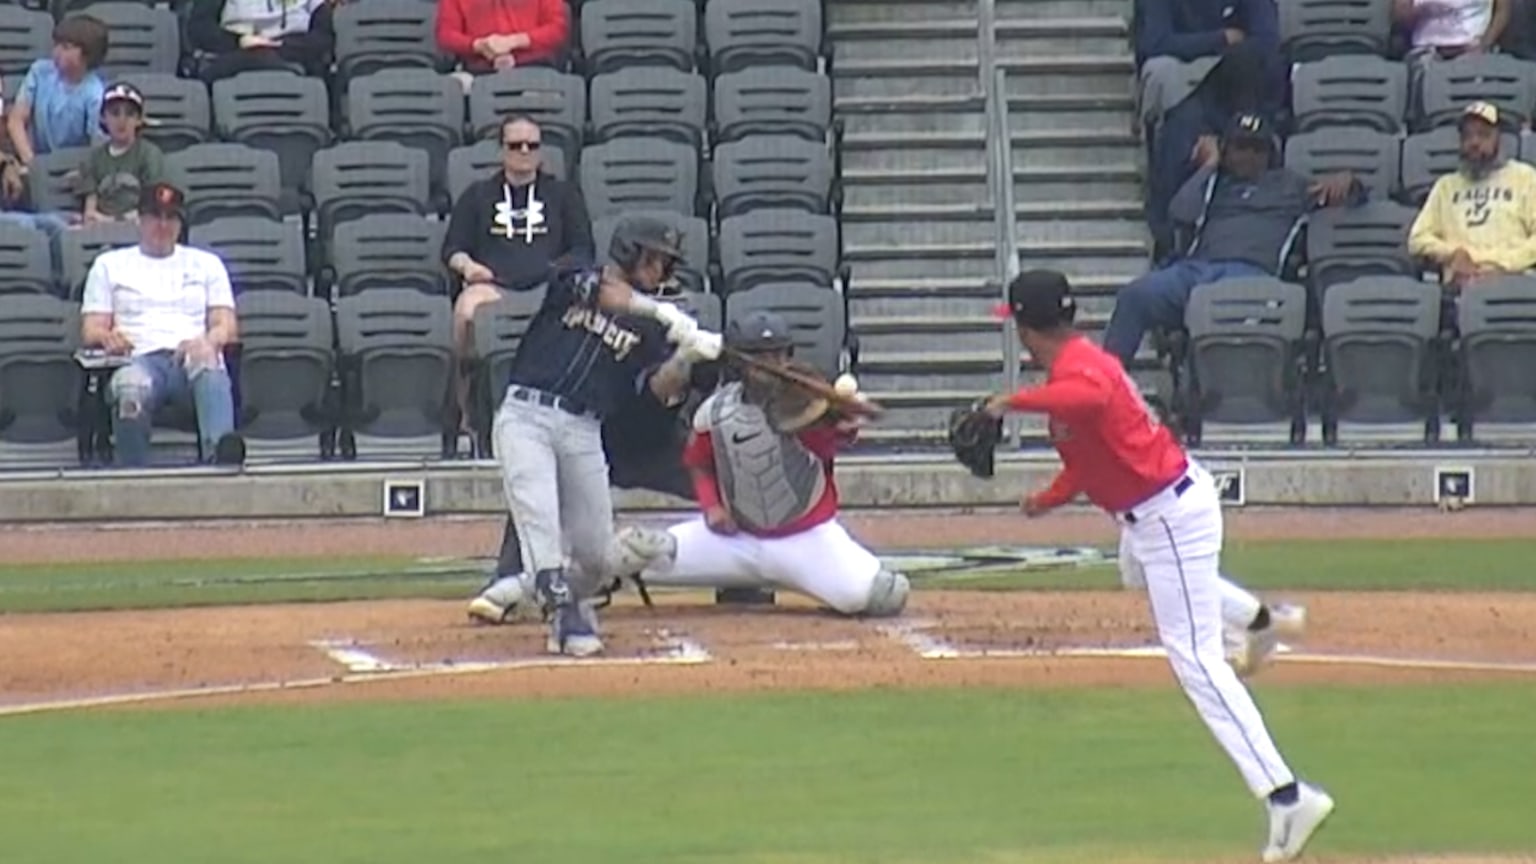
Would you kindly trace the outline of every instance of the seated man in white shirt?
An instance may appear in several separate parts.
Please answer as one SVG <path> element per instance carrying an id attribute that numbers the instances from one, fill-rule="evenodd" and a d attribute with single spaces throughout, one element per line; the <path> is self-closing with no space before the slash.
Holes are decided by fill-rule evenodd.
<path id="1" fill-rule="evenodd" d="M 223 359 L 223 348 L 238 337 L 235 307 L 228 270 L 216 255 L 179 244 L 185 207 L 183 192 L 168 183 L 146 186 L 138 205 L 139 244 L 99 253 L 88 273 L 82 307 L 82 339 L 85 346 L 133 359 L 113 373 L 108 389 L 117 464 L 123 467 L 142 466 L 148 462 L 153 414 L 166 403 L 190 401 L 195 411 L 203 459 L 227 465 L 244 461 L 244 443 L 235 432 L 231 381 Z"/>

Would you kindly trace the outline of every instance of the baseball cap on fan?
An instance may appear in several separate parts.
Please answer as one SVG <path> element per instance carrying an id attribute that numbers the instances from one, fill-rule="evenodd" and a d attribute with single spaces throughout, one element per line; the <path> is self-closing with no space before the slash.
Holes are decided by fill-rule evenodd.
<path id="1" fill-rule="evenodd" d="M 994 308 L 994 314 L 1001 319 L 1013 318 L 1019 325 L 1036 330 L 1045 330 L 1072 323 L 1076 309 L 1067 277 L 1058 271 L 1041 269 L 1022 272 L 1011 281 L 1008 287 L 1008 300 Z"/>
<path id="2" fill-rule="evenodd" d="M 1500 126 L 1500 115 L 1497 106 L 1485 101 L 1476 101 L 1469 104 L 1464 108 L 1458 121 L 1458 125 L 1464 124 L 1467 120 L 1476 119 L 1496 128 Z"/>
<path id="3" fill-rule="evenodd" d="M 162 182 L 145 187 L 141 193 L 138 208 L 139 214 L 162 218 L 184 219 L 185 207 L 184 193 L 174 185 Z"/>
<path id="4" fill-rule="evenodd" d="M 135 106 L 142 112 L 146 103 L 142 94 L 134 85 L 124 82 L 118 82 L 107 89 L 103 95 L 102 103 L 103 107 L 115 102 L 126 102 Z"/>

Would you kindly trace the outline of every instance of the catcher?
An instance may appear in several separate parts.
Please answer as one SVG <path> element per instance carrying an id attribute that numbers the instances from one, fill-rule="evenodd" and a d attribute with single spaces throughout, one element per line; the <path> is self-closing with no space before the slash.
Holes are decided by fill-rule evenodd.
<path id="1" fill-rule="evenodd" d="M 683 461 L 691 476 L 703 515 L 664 530 L 628 525 L 616 535 L 611 559 L 615 575 L 641 578 L 645 584 L 704 588 L 773 587 L 805 594 L 846 615 L 893 616 L 902 613 L 910 588 L 907 577 L 889 570 L 839 524 L 833 460 L 838 448 L 855 440 L 862 418 L 840 416 L 825 398 L 727 355 L 727 374 L 732 377 L 698 407 Z M 727 326 L 725 345 L 760 362 L 789 365 L 802 373 L 816 374 L 793 362 L 788 326 L 778 314 L 758 310 Z M 837 389 L 844 394 L 857 394 L 850 375 L 841 377 Z"/>

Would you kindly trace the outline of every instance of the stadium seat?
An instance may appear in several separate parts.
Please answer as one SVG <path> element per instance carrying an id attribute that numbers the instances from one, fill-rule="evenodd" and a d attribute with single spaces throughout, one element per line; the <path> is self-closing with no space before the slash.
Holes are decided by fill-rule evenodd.
<path id="1" fill-rule="evenodd" d="M 1304 335 L 1307 313 L 1307 291 L 1303 286 L 1268 277 L 1224 279 L 1193 291 L 1185 311 L 1185 327 L 1189 337 L 1188 366 L 1181 412 L 1189 442 L 1197 445 L 1221 427 L 1243 427 L 1243 438 L 1252 438 L 1255 427 L 1274 427 L 1293 444 L 1305 439 L 1306 422 L 1304 358 Z"/>
<path id="2" fill-rule="evenodd" d="M 1501 113 L 1501 125 L 1513 130 L 1522 126 L 1531 118 L 1533 95 L 1536 91 L 1536 65 L 1506 54 L 1470 54 L 1445 61 L 1426 64 L 1422 84 L 1422 106 L 1414 128 L 1421 131 L 1441 126 L 1455 126 L 1467 104 L 1477 100 L 1495 104 Z"/>
<path id="3" fill-rule="evenodd" d="M 139 239 L 138 227 L 132 222 L 101 222 L 77 227 L 61 233 L 58 239 L 61 263 L 60 284 L 61 294 L 78 302 L 82 298 L 84 285 L 90 267 L 99 253 L 115 248 L 136 245 Z"/>
<path id="4" fill-rule="evenodd" d="M 36 155 L 26 179 L 28 195 L 34 212 L 70 211 L 79 213 L 83 205 L 83 197 L 78 194 L 78 179 L 80 170 L 91 149 L 87 147 L 70 147 Z"/>
<path id="5" fill-rule="evenodd" d="M 1333 285 L 1367 275 L 1396 275 L 1417 277 L 1419 268 L 1406 248 L 1407 234 L 1418 211 L 1391 201 L 1374 201 L 1354 207 L 1329 207 L 1316 212 L 1308 219 L 1307 238 L 1308 281 L 1320 297 Z"/>
<path id="6" fill-rule="evenodd" d="M 346 457 L 371 458 L 390 456 L 434 457 L 442 454 L 444 425 L 454 367 L 451 306 L 448 297 L 430 295 L 411 289 L 376 289 L 336 300 L 336 324 L 343 385 L 341 452 Z"/>
<path id="7" fill-rule="evenodd" d="M 519 114 L 529 116 L 540 124 L 547 150 L 556 145 L 566 151 L 567 164 L 573 164 L 585 141 L 584 135 L 588 117 L 587 83 L 582 77 L 546 68 L 534 68 L 504 70 L 475 77 L 468 95 L 470 133 L 475 139 L 496 137 L 504 118 Z"/>
<path id="8" fill-rule="evenodd" d="M 597 75 L 590 82 L 590 119 L 594 143 L 629 136 L 661 137 L 695 146 L 701 145 L 707 120 L 708 104 L 707 84 L 701 75 L 672 69 L 638 67 Z"/>
<path id="9" fill-rule="evenodd" d="M 434 5 L 417 0 L 370 0 L 364 3 L 345 3 L 337 6 L 333 18 L 336 65 L 339 78 L 343 82 L 389 69 L 421 68 L 435 70 L 444 62 L 436 45 Z"/>
<path id="10" fill-rule="evenodd" d="M 1400 177 L 1401 140 L 1396 136 L 1366 128 L 1331 127 L 1293 135 L 1285 141 L 1284 161 L 1287 168 L 1302 176 L 1314 179 L 1340 172 L 1347 172 L 1358 178 L 1372 200 L 1385 200 L 1395 197 Z"/>
<path id="11" fill-rule="evenodd" d="M 792 65 L 812 71 L 817 70 L 823 51 L 823 13 L 821 0 L 711 0 L 705 6 L 705 39 L 708 46 L 711 75 L 717 75 L 761 65 Z"/>
<path id="12" fill-rule="evenodd" d="M 447 295 L 449 288 L 448 276 L 440 257 L 447 223 L 417 215 L 401 213 L 378 213 L 342 223 L 336 229 L 331 246 L 331 265 L 334 271 L 335 295 L 341 297 L 381 288 L 409 288 L 430 294 Z"/>
<path id="13" fill-rule="evenodd" d="M 109 27 L 109 49 L 99 72 L 106 81 L 112 81 L 124 74 L 147 72 L 166 74 L 176 74 L 182 56 L 180 23 L 175 13 L 166 8 L 159 8 L 136 2 L 95 2 L 77 11 L 98 18 Z"/>
<path id="14" fill-rule="evenodd" d="M 835 219 L 828 215 L 814 215 L 799 210 L 763 209 L 725 218 L 720 221 L 718 244 L 721 275 L 719 291 L 727 297 L 763 283 L 790 280 L 813 284 L 825 290 L 830 289 L 840 274 L 839 229 Z"/>
<path id="15" fill-rule="evenodd" d="M 1516 436 L 1526 441 L 1536 439 L 1536 376 L 1530 372 L 1536 365 L 1536 278 L 1523 274 L 1511 274 L 1483 280 L 1459 296 L 1460 366 L 1461 403 L 1459 437 L 1465 439 Z"/>
<path id="16" fill-rule="evenodd" d="M 723 302 L 719 295 L 695 291 L 684 291 L 671 296 L 670 301 L 689 314 L 697 321 L 701 328 L 715 332 L 723 332 Z"/>
<path id="17" fill-rule="evenodd" d="M 809 141 L 793 135 L 755 135 L 715 147 L 713 163 L 713 188 L 719 217 L 726 218 L 759 208 L 778 208 L 799 209 L 812 213 L 827 213 L 831 207 L 834 191 L 834 169 L 832 156 L 826 144 Z"/>
<path id="18" fill-rule="evenodd" d="M 298 222 L 273 220 L 257 216 L 231 216 L 208 221 L 194 226 L 189 231 L 188 244 L 216 253 L 224 263 L 236 294 L 252 290 L 285 290 L 302 294 L 309 293 L 304 243 Z"/>
<path id="19" fill-rule="evenodd" d="M 167 179 L 181 188 L 185 195 L 188 225 L 193 225 L 227 216 L 262 216 L 275 220 L 280 219 L 281 173 L 279 156 L 274 152 L 236 143 L 214 142 L 194 145 L 165 156 Z"/>
<path id="20" fill-rule="evenodd" d="M 423 150 L 428 154 L 431 188 L 435 200 L 447 200 L 447 154 L 462 143 L 466 109 L 462 85 L 451 76 L 424 69 L 395 69 L 378 72 L 352 80 L 347 93 L 347 120 L 351 138 L 363 140 L 387 140 Z"/>
<path id="21" fill-rule="evenodd" d="M 580 184 L 590 217 L 596 219 L 630 210 L 667 210 L 686 215 L 699 214 L 699 153 L 692 146 L 662 139 L 636 137 L 618 139 L 584 148 L 581 156 Z"/>
<path id="22" fill-rule="evenodd" d="M 694 3 L 675 0 L 590 0 L 582 4 L 580 14 L 580 43 L 586 75 L 590 77 L 632 67 L 663 65 L 682 71 L 694 71 L 698 55 L 698 6 Z"/>
<path id="23" fill-rule="evenodd" d="M 153 122 L 143 127 L 143 136 L 158 145 L 163 152 L 170 153 L 192 145 L 209 141 L 212 136 L 212 111 L 210 94 L 207 86 L 201 80 L 180 78 L 172 74 L 156 73 L 134 73 L 123 75 L 121 80 L 136 87 L 145 98 Z"/>
<path id="24" fill-rule="evenodd" d="M 525 291 L 504 292 L 500 298 L 476 308 L 472 327 L 476 368 L 472 381 L 475 397 L 470 400 L 470 424 L 476 431 L 482 453 L 491 454 L 494 448 L 491 432 L 492 419 L 509 382 L 517 351 L 533 319 L 540 312 L 548 287 L 541 285 Z"/>
<path id="25" fill-rule="evenodd" d="M 1338 54 L 1386 54 L 1390 37 L 1392 0 L 1285 0 L 1278 5 L 1281 46 L 1293 63 L 1303 63 Z"/>
<path id="26" fill-rule="evenodd" d="M 738 320 L 750 312 L 765 309 L 778 313 L 790 327 L 794 345 L 795 358 L 814 367 L 830 380 L 843 370 L 842 355 L 847 339 L 847 310 L 842 296 L 813 284 L 787 281 L 761 284 L 751 289 L 725 297 L 724 308 L 727 322 Z"/>
<path id="27" fill-rule="evenodd" d="M 45 233 L 32 227 L 8 222 L 0 222 L 0 294 L 52 294 L 55 288 L 49 238 Z"/>
<path id="28" fill-rule="evenodd" d="M 713 81 L 713 140 L 718 143 L 733 141 L 749 135 L 768 134 L 794 134 L 813 141 L 824 141 L 832 123 L 831 77 L 792 66 L 749 67 L 720 75 Z"/>
<path id="29" fill-rule="evenodd" d="M 15 78 L 19 82 L 34 61 L 49 56 L 52 46 L 52 32 L 56 22 L 50 13 L 11 4 L 0 4 L 0 73 L 8 82 Z"/>
<path id="30" fill-rule="evenodd" d="M 455 148 L 448 154 L 447 179 L 449 202 L 454 202 L 471 184 L 501 171 L 503 163 L 501 141 L 494 139 L 482 139 L 471 144 Z M 541 150 L 541 171 L 559 179 L 570 179 L 564 152 L 559 146 Z"/>
<path id="31" fill-rule="evenodd" d="M 378 213 L 399 213 L 422 214 L 429 212 L 430 196 L 429 157 L 425 152 L 390 141 L 344 141 L 318 152 L 314 160 L 309 185 L 313 193 L 318 226 L 318 236 L 323 245 L 328 242 L 336 226 L 347 221 Z"/>
<path id="32" fill-rule="evenodd" d="M 285 214 L 301 211 L 315 153 L 331 143 L 329 96 L 323 80 L 284 71 L 252 71 L 215 81 L 210 87 L 215 129 L 220 138 L 277 154 L 282 188 L 281 209 Z"/>
<path id="33" fill-rule="evenodd" d="M 665 222 L 680 232 L 684 256 L 676 268 L 676 276 L 680 286 L 686 290 L 698 292 L 708 290 L 706 276 L 710 261 L 710 231 L 704 219 L 694 216 L 687 216 L 670 211 L 627 210 L 621 214 L 611 215 L 594 220 L 592 227 L 595 249 L 598 255 L 606 257 L 613 233 L 618 223 L 624 218 L 644 216 Z"/>
<path id="34" fill-rule="evenodd" d="M 1322 299 L 1324 378 L 1322 413 L 1325 442 L 1331 444 L 1374 426 L 1386 435 L 1427 442 L 1438 440 L 1438 397 L 1440 289 L 1437 285 L 1402 276 L 1369 276 L 1331 286 Z"/>
<path id="35" fill-rule="evenodd" d="M 47 294 L 0 294 L 0 468 L 65 467 L 79 463 L 79 422 L 82 370 L 73 355 L 79 346 L 79 305 Z"/>
<path id="36" fill-rule="evenodd" d="M 247 462 L 283 459 L 312 459 L 321 453 L 320 437 L 335 426 L 335 407 L 330 396 L 334 364 L 334 337 L 329 306 L 324 300 L 280 290 L 258 290 L 244 292 L 236 300 L 241 346 L 239 372 L 242 392 L 238 427 L 247 444 Z"/>
<path id="37" fill-rule="evenodd" d="M 1292 74 L 1292 108 L 1296 132 L 1308 132 L 1325 127 L 1361 126 L 1385 133 L 1397 133 L 1403 129 L 1408 112 L 1408 71 L 1405 64 L 1367 55 L 1339 55 L 1299 64 Z"/>
<path id="38" fill-rule="evenodd" d="M 1410 135 L 1403 140 L 1401 156 L 1401 179 L 1399 184 L 1403 200 L 1418 206 L 1424 202 L 1439 176 L 1456 171 L 1460 162 L 1460 143 L 1458 130 L 1453 126 L 1444 126 Z M 1514 155 L 1519 153 L 1519 139 L 1512 131 L 1501 134 L 1501 153 Z"/>

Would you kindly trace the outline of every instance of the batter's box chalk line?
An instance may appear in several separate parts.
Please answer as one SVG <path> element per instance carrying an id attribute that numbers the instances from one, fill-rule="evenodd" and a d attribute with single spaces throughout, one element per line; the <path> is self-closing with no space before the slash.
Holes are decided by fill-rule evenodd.
<path id="1" fill-rule="evenodd" d="M 657 650 L 634 656 L 601 656 L 585 658 L 562 657 L 553 655 L 492 661 L 465 659 L 450 659 L 434 662 L 397 662 L 369 650 L 356 640 L 316 640 L 309 643 L 352 674 L 389 676 L 404 673 L 439 674 L 460 674 L 505 670 L 583 666 L 609 667 L 647 665 L 682 665 L 706 663 L 714 659 L 711 654 L 700 642 L 662 629 L 652 635 Z"/>

